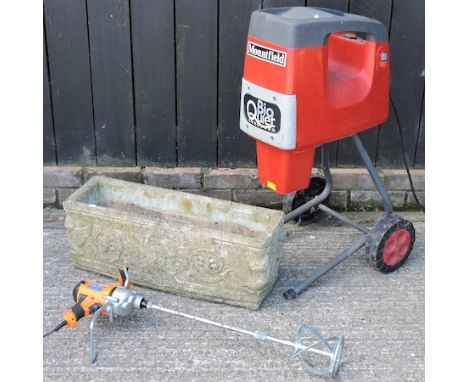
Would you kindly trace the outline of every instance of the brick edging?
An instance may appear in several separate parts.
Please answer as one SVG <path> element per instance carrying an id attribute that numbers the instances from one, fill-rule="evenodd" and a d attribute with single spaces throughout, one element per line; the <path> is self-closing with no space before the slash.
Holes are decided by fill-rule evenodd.
<path id="1" fill-rule="evenodd" d="M 178 189 L 182 191 L 190 192 L 222 199 L 272 208 L 281 208 L 283 197 L 259 185 L 257 169 L 240 168 L 232 169 L 220 168 L 182 167 L 170 168 L 148 167 L 91 167 L 69 166 L 48 166 L 43 168 L 43 205 L 61 207 L 63 201 L 72 193 L 92 177 L 96 175 L 104 176 L 161 187 Z M 339 210 L 352 209 L 370 209 L 383 208 L 380 196 L 376 190 L 365 168 L 336 168 L 331 169 L 334 187 L 329 202 L 330 206 Z M 416 205 L 410 189 L 406 171 L 401 169 L 383 169 L 379 171 L 391 195 L 395 209 L 415 209 Z M 424 204 L 425 196 L 425 170 L 421 169 L 411 169 L 414 186 L 419 200 Z M 314 174 L 320 174 L 319 170 L 314 170 Z"/>

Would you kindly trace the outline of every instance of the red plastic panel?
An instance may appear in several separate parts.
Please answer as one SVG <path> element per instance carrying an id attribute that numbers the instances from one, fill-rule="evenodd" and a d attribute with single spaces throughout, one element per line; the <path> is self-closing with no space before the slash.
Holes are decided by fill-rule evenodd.
<path id="1" fill-rule="evenodd" d="M 262 184 L 274 189 L 280 194 L 306 188 L 308 184 L 316 146 L 357 133 L 382 123 L 388 118 L 389 100 L 389 48 L 388 44 L 347 37 L 344 32 L 330 34 L 325 46 L 297 49 L 292 49 L 279 46 L 248 36 L 249 41 L 287 54 L 285 67 L 245 54 L 244 78 L 262 87 L 284 94 L 295 94 L 297 102 L 297 137 L 295 150 L 286 151 L 277 149 L 257 141 L 257 154 L 260 180 Z"/>

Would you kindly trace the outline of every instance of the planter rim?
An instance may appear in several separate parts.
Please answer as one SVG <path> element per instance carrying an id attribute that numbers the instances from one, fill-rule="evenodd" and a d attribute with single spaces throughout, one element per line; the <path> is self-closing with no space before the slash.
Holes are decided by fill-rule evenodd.
<path id="1" fill-rule="evenodd" d="M 109 206 L 96 205 L 84 202 L 80 199 L 93 187 L 104 185 L 137 189 L 144 189 L 153 194 L 162 193 L 175 198 L 181 198 L 181 194 L 189 196 L 191 200 L 198 201 L 205 203 L 209 202 L 216 206 L 235 205 L 235 208 L 244 210 L 247 218 L 249 214 L 255 212 L 270 215 L 269 222 L 264 224 L 264 229 L 260 230 L 256 230 L 246 224 L 236 223 L 256 233 L 253 237 L 234 232 L 228 230 L 224 231 L 213 227 L 203 227 L 197 226 L 197 229 L 202 229 L 213 233 L 213 236 L 222 241 L 224 235 L 229 236 L 231 242 L 234 237 L 236 242 L 241 243 L 250 247 L 261 248 L 268 246 L 271 240 L 282 227 L 284 213 L 281 211 L 229 201 L 222 200 L 202 195 L 190 194 L 180 191 L 125 181 L 101 176 L 94 176 L 89 180 L 80 188 L 73 193 L 63 202 L 63 206 L 66 212 L 72 212 L 83 213 L 97 216 L 103 218 L 110 218 L 119 221 L 124 221 L 133 220 L 138 224 L 151 225 L 157 220 L 153 217 L 144 216 L 136 212 L 120 210 Z M 169 214 L 161 218 L 162 221 L 176 221 L 170 216 L 184 216 L 178 212 L 171 215 Z M 187 225 L 196 225 L 195 221 L 191 219 L 187 219 Z M 206 218 L 199 217 L 200 220 L 208 221 Z"/>

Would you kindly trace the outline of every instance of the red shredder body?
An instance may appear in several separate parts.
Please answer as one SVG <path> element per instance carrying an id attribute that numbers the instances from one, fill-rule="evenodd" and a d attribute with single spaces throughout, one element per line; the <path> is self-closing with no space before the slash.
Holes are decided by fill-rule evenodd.
<path id="1" fill-rule="evenodd" d="M 258 169 L 260 182 L 278 193 L 283 194 L 307 188 L 309 183 L 316 146 L 357 133 L 382 123 L 387 119 L 389 94 L 389 49 L 386 29 L 380 22 L 361 16 L 348 14 L 333 10 L 305 7 L 290 7 L 261 10 L 252 12 L 246 50 L 240 110 L 240 128 L 256 140 Z"/>

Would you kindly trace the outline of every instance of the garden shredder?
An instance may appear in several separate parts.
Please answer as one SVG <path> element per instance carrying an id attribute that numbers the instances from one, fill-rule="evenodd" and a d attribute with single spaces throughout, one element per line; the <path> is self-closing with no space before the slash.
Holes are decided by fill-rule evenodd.
<path id="1" fill-rule="evenodd" d="M 256 140 L 258 172 L 261 184 L 284 196 L 286 207 L 285 223 L 317 208 L 364 233 L 360 239 L 300 284 L 284 293 L 284 298 L 293 299 L 315 281 L 361 248 L 366 247 L 368 257 L 374 267 L 384 273 L 392 272 L 404 263 L 411 252 L 415 238 L 415 231 L 412 223 L 394 214 L 389 194 L 357 133 L 381 124 L 387 119 L 389 110 L 389 47 L 386 28 L 377 20 L 329 9 L 304 7 L 287 7 L 258 10 L 252 13 L 247 41 L 240 107 L 240 129 Z M 332 189 L 332 180 L 326 143 L 350 136 L 383 200 L 385 215 L 371 230 L 332 210 L 324 204 Z M 321 145 L 322 166 L 325 179 L 311 177 L 315 151 Z"/>

